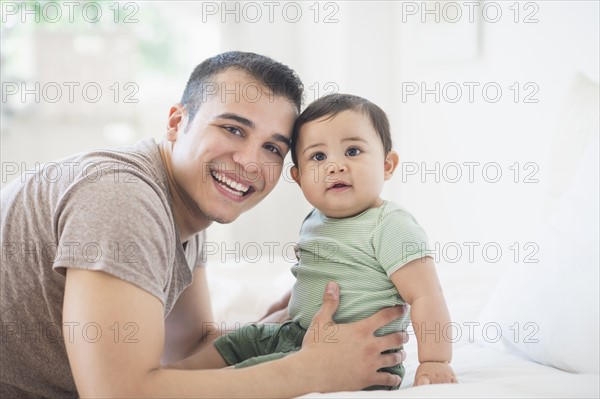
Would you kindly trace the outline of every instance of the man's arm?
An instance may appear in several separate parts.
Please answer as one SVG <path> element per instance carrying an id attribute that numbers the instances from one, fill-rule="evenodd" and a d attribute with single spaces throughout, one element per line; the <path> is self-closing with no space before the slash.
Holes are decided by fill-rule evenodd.
<path id="1" fill-rule="evenodd" d="M 402 334 L 391 334 L 384 337 L 375 337 L 373 333 L 378 328 L 401 316 L 402 308 L 388 308 L 360 322 L 342 325 L 331 324 L 339 299 L 337 290 L 324 296 L 324 304 L 305 338 L 302 350 L 283 359 L 243 369 L 203 370 L 170 370 L 159 367 L 164 344 L 163 305 L 156 297 L 134 285 L 102 272 L 68 268 L 63 309 L 63 331 L 67 352 L 79 395 L 83 397 L 252 397 L 292 397 L 315 391 L 328 392 L 339 390 L 355 390 L 371 385 L 398 385 L 398 376 L 377 372 L 378 369 L 396 364 L 402 360 L 399 354 L 380 354 L 384 350 L 399 346 L 403 340 Z"/>
<path id="2" fill-rule="evenodd" d="M 194 273 L 192 284 L 183 291 L 165 322 L 165 346 L 161 360 L 164 364 L 174 362 L 187 357 L 199 350 L 201 346 L 215 339 L 220 335 L 217 323 L 215 323 L 212 311 L 205 267 L 198 267 Z"/>

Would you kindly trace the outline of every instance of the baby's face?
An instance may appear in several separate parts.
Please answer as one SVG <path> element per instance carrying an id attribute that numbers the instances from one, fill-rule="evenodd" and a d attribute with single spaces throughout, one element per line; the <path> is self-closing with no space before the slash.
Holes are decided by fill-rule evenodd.
<path id="1" fill-rule="evenodd" d="M 391 177 L 391 172 L 387 173 L 386 158 L 380 137 L 372 126 L 367 116 L 355 111 L 346 110 L 332 118 L 326 117 L 304 124 L 300 130 L 298 143 L 296 147 L 299 170 L 291 171 L 300 185 L 307 200 L 316 208 L 329 217 L 337 218 L 353 216 L 369 208 L 381 206 L 382 202 L 379 196 L 382 190 L 384 181 Z"/>

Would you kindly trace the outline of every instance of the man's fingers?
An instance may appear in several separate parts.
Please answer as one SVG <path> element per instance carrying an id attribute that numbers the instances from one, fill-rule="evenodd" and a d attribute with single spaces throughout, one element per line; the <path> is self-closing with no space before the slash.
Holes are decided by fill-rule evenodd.
<path id="1" fill-rule="evenodd" d="M 458 378 L 457 380 L 456 376 L 453 376 L 451 379 L 451 383 L 456 384 L 458 383 Z"/>
<path id="2" fill-rule="evenodd" d="M 403 349 L 398 352 L 398 355 L 399 353 L 402 357 L 401 362 L 404 362 L 406 360 L 407 356 L 406 352 Z"/>
<path id="3" fill-rule="evenodd" d="M 393 367 L 403 362 L 403 354 L 399 352 L 394 352 L 396 353 L 381 354 L 382 359 L 382 363 L 381 368 L 386 367 Z"/>
<path id="4" fill-rule="evenodd" d="M 408 342 L 409 340 L 409 336 L 407 332 L 406 331 L 402 331 L 400 332 L 402 339 L 402 344 L 404 344 Z"/>
<path id="5" fill-rule="evenodd" d="M 403 339 L 403 335 L 399 332 L 394 332 L 377 338 L 378 342 L 378 347 L 381 352 L 392 349 L 395 349 L 399 347 L 404 343 Z"/>
<path id="6" fill-rule="evenodd" d="M 399 386 L 402 381 L 401 377 L 397 375 L 385 372 L 375 372 L 376 375 L 371 385 L 390 386 Z"/>
<path id="7" fill-rule="evenodd" d="M 401 317 L 405 314 L 405 306 L 395 306 L 391 307 L 388 307 L 381 310 L 371 316 L 367 318 L 362 321 L 367 325 L 369 329 L 373 331 L 373 332 L 382 327 Z"/>

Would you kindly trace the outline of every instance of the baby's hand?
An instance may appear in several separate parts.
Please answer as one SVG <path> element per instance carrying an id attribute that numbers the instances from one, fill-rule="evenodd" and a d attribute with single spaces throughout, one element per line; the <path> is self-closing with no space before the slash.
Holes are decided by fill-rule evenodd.
<path id="1" fill-rule="evenodd" d="M 450 365 L 442 362 L 422 362 L 416 372 L 413 386 L 432 384 L 449 383 L 459 383 Z"/>

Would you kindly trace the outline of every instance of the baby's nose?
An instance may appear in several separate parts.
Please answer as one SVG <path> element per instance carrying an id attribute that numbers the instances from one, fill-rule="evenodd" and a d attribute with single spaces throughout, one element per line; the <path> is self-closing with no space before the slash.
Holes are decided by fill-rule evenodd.
<path id="1" fill-rule="evenodd" d="M 327 173 L 332 174 L 334 174 L 338 172 L 342 172 L 345 171 L 346 168 L 344 164 L 341 164 L 336 162 L 332 162 L 327 165 Z"/>

